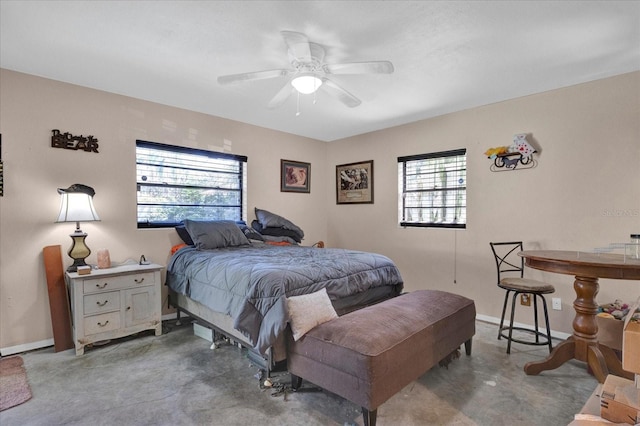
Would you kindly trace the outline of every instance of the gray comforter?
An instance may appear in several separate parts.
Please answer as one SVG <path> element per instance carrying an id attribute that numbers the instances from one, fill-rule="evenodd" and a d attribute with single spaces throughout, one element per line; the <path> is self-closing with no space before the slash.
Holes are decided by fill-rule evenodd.
<path id="1" fill-rule="evenodd" d="M 382 286 L 396 286 L 401 289 L 402 279 L 398 269 L 388 257 L 378 254 L 340 249 L 323 249 L 295 246 L 273 246 L 266 244 L 255 244 L 250 246 L 232 247 L 201 251 L 194 248 L 184 248 L 175 253 L 167 268 L 167 285 L 173 290 L 203 304 L 213 310 L 230 315 L 234 320 L 234 327 L 248 337 L 262 355 L 286 328 L 288 317 L 285 297 L 311 293 L 325 287 L 331 300 L 339 299 Z"/>

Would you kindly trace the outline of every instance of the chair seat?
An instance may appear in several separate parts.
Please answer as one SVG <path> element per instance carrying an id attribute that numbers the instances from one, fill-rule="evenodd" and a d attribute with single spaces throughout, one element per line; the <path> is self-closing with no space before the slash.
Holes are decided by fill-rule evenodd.
<path id="1" fill-rule="evenodd" d="M 544 294 L 554 293 L 555 289 L 553 285 L 539 281 L 522 278 L 510 277 L 508 278 L 503 278 L 498 285 L 503 289 L 521 292 Z"/>

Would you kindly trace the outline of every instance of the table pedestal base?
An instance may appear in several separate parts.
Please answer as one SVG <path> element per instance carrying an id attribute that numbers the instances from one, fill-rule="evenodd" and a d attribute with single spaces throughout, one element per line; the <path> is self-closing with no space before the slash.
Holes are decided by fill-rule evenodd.
<path id="1" fill-rule="evenodd" d="M 628 263 L 623 256 L 615 254 L 597 254 L 568 251 L 542 250 L 534 251 L 524 251 L 518 254 L 525 258 L 526 266 L 545 271 L 571 275 L 575 276 L 574 287 L 576 298 L 573 304 L 575 315 L 573 322 L 573 333 L 571 337 L 557 346 L 544 361 L 526 363 L 524 369 L 527 375 L 536 375 L 543 371 L 557 368 L 572 358 L 586 362 L 599 382 L 603 383 L 609 373 L 626 378 L 632 379 L 632 374 L 623 370 L 621 363 L 612 349 L 598 342 L 596 316 L 599 310 L 595 299 L 599 289 L 598 278 L 640 280 L 640 263 Z"/>
<path id="2" fill-rule="evenodd" d="M 596 342 L 586 342 L 573 336 L 556 346 L 548 357 L 542 361 L 530 362 L 525 365 L 524 370 L 527 375 L 536 375 L 543 371 L 555 369 L 571 359 L 576 359 L 587 363 L 599 383 L 603 383 L 609 373 L 632 380 L 635 375 L 622 369 L 622 365 L 620 361 L 613 350 L 607 346 Z"/>

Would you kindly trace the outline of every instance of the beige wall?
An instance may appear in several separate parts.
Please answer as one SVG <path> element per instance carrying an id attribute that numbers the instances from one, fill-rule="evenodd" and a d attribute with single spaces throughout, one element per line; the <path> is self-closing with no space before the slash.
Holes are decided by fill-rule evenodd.
<path id="1" fill-rule="evenodd" d="M 337 205 L 329 203 L 329 241 L 338 246 L 345 245 L 388 255 L 398 264 L 408 289 L 433 288 L 462 293 L 474 299 L 480 315 L 499 317 L 504 293 L 497 288 L 495 266 L 489 245 L 490 241 L 523 240 L 528 249 L 588 250 L 615 242 L 628 242 L 630 233 L 640 232 L 640 72 L 616 77 L 464 111 L 331 143 L 328 154 L 329 174 L 336 164 L 373 159 L 375 174 L 375 205 Z M 468 224 L 466 230 L 398 228 L 397 208 L 397 157 L 467 147 L 468 175 Z M 491 161 L 483 155 L 487 148 L 511 144 L 513 134 L 528 133 L 541 149 L 535 169 L 492 173 L 489 168 Z M 551 325 L 554 330 L 570 333 L 573 316 L 572 302 L 575 298 L 572 277 L 529 270 L 528 277 L 546 280 L 556 286 L 556 296 L 562 299 L 563 311 L 551 311 Z M 617 298 L 631 303 L 640 295 L 640 282 L 602 280 L 598 301 L 612 301 Z M 531 308 L 520 309 L 516 321 L 532 323 Z M 328 198 L 335 197 L 335 189 L 329 188 Z"/>
<path id="2" fill-rule="evenodd" d="M 59 206 L 58 188 L 81 182 L 97 190 L 93 201 L 102 222 L 82 224 L 82 229 L 88 233 L 87 244 L 93 251 L 87 262 L 95 263 L 98 248 L 109 248 L 113 262 L 138 259 L 142 253 L 149 260 L 165 265 L 172 245 L 180 242 L 174 230 L 137 230 L 136 223 L 135 139 L 215 150 L 227 145 L 232 153 L 248 156 L 248 221 L 254 220 L 253 208 L 257 207 L 285 215 L 306 231 L 305 243 L 310 244 L 326 236 L 326 143 L 219 118 L 0 69 L 0 132 L 2 136 L 2 157 L 4 164 L 4 197 L 0 197 L 0 348 L 29 344 L 52 338 L 47 289 L 41 253 L 43 246 L 61 244 L 66 265 L 71 264 L 66 252 L 70 246 L 74 223 L 54 223 Z M 281 158 L 312 163 L 311 194 L 280 193 L 280 162 Z M 93 135 L 99 139 L 99 154 L 52 148 L 50 142 L 52 128 L 78 135 Z"/>
<path id="3" fill-rule="evenodd" d="M 83 224 L 88 244 L 94 251 L 88 262 L 94 262 L 97 248 L 108 247 L 115 262 L 142 255 L 166 265 L 169 248 L 178 241 L 174 230 L 137 230 L 135 212 L 135 139 L 139 139 L 216 150 L 228 146 L 231 152 L 249 156 L 248 221 L 253 220 L 253 206 L 285 215 L 305 230 L 307 245 L 323 238 L 330 245 L 380 252 L 391 257 L 400 267 L 408 289 L 439 288 L 474 297 L 480 315 L 498 317 L 503 294 L 495 287 L 495 272 L 488 244 L 491 240 L 524 239 L 528 248 L 586 249 L 628 239 L 629 233 L 640 232 L 640 98 L 640 72 L 448 115 L 329 144 L 214 117 L 0 69 L 0 131 L 3 141 L 5 196 L 0 198 L 0 348 L 36 347 L 52 338 L 48 301 L 41 251 L 45 245 L 62 244 L 64 262 L 74 224 L 55 224 L 59 200 L 55 188 L 84 183 L 96 188 L 94 201 L 102 222 Z M 397 156 L 444 150 L 467 147 L 468 165 L 468 229 L 461 231 L 430 229 L 400 229 L 397 225 Z M 374 159 L 375 204 L 371 205 L 335 205 L 335 164 Z M 530 133 L 542 149 L 536 169 L 492 174 L 483 152 L 490 147 L 509 144 L 514 133 Z M 281 158 L 312 163 L 311 194 L 292 194 L 279 192 L 279 167 Z M 557 286 L 557 296 L 563 299 L 563 312 L 552 312 L 552 329 L 571 332 L 573 290 L 571 277 L 531 271 L 530 277 L 546 279 Z M 50 148 L 51 129 L 98 137 L 100 154 Z M 599 300 L 632 300 L 640 294 L 638 283 L 603 280 Z M 528 315 L 517 319 L 530 323 Z"/>

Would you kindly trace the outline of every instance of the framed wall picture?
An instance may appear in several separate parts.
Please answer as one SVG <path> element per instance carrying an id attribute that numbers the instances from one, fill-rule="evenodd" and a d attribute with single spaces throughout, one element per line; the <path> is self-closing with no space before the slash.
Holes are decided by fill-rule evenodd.
<path id="1" fill-rule="evenodd" d="M 281 192 L 289 192 L 310 193 L 310 163 L 287 160 L 281 160 Z"/>
<path id="2" fill-rule="evenodd" d="M 336 186 L 337 204 L 349 204 L 370 203 L 374 202 L 373 193 L 373 160 L 370 160 L 361 162 L 346 164 L 336 166 Z"/>

